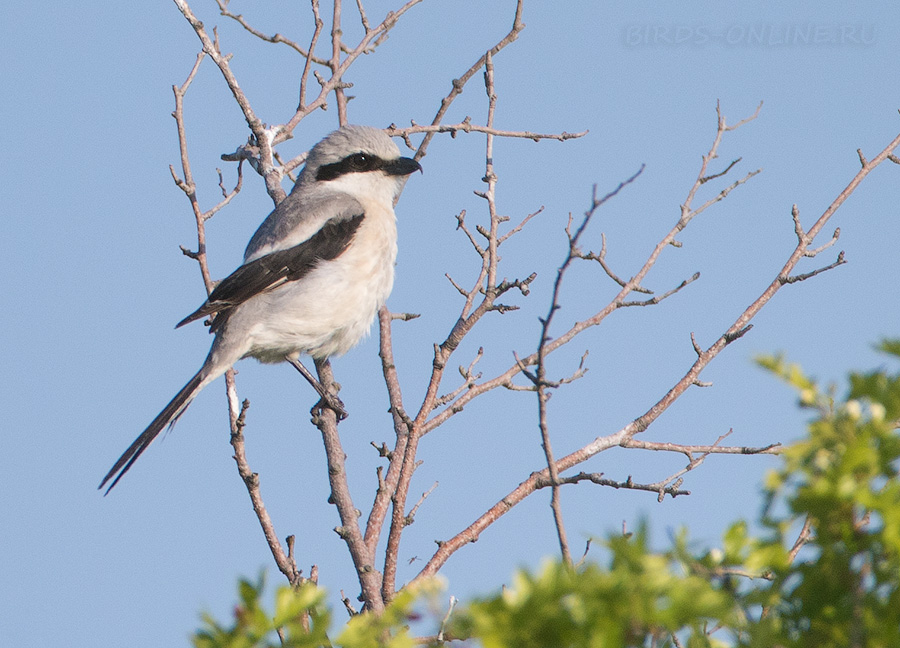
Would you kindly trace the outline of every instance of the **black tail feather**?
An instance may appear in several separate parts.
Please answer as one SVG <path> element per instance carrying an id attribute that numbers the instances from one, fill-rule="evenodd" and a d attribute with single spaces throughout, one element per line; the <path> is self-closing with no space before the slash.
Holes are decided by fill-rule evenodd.
<path id="1" fill-rule="evenodd" d="M 185 410 L 197 392 L 204 378 L 205 370 L 201 369 L 178 393 L 122 455 L 104 478 L 97 489 L 102 489 L 108 482 L 112 480 L 104 495 L 108 494 L 163 429 L 174 424 Z"/>

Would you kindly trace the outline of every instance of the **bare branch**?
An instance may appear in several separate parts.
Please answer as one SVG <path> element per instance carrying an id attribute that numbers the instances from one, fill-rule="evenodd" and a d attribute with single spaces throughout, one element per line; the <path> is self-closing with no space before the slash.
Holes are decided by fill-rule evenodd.
<path id="1" fill-rule="evenodd" d="M 486 55 L 481 57 L 462 75 L 458 78 L 453 80 L 451 92 L 441 100 L 441 104 L 432 122 L 432 126 L 439 125 L 455 99 L 461 94 L 465 85 L 484 64 L 486 59 Z M 526 27 L 522 20 L 522 15 L 524 0 L 517 0 L 515 14 L 512 27 L 509 33 L 488 51 L 492 57 L 518 38 L 519 33 Z M 425 156 L 429 144 L 435 133 L 431 132 L 425 134 L 413 158 L 419 160 Z"/>
<path id="2" fill-rule="evenodd" d="M 799 244 L 808 245 L 810 241 L 805 232 L 799 219 L 799 213 L 798 206 L 794 204 L 791 211 L 794 228 Z"/>
<path id="3" fill-rule="evenodd" d="M 341 600 L 348 614 L 351 618 L 359 614 L 358 610 L 354 607 L 349 597 L 345 595 L 343 590 L 341 590 L 340 593 Z"/>
<path id="4" fill-rule="evenodd" d="M 392 123 L 385 131 L 392 136 L 402 137 L 406 141 L 411 134 L 426 133 L 430 135 L 438 133 L 450 133 L 453 138 L 459 132 L 470 133 L 475 132 L 498 137 L 531 139 L 536 142 L 547 139 L 562 141 L 583 137 L 588 134 L 588 130 L 572 133 L 565 132 L 552 134 L 538 133 L 530 131 L 517 131 L 496 129 L 491 126 L 473 125 L 468 117 L 463 121 L 453 125 L 442 124 L 420 125 L 414 123 L 409 127 L 401 128 Z"/>
<path id="5" fill-rule="evenodd" d="M 420 507 L 431 493 L 438 487 L 438 483 L 436 480 L 433 485 L 426 491 L 422 495 L 418 501 L 413 507 L 410 512 L 407 516 L 406 525 L 408 526 L 414 522 L 415 515 Z"/>
<path id="6" fill-rule="evenodd" d="M 704 203 L 699 207 L 688 214 L 685 218 L 688 220 L 701 213 L 714 204 L 726 198 L 729 193 L 739 186 L 745 183 L 750 179 L 761 172 L 761 168 L 748 173 L 743 177 L 722 190 L 715 196 Z M 699 184 L 703 184 L 707 180 L 701 177 L 698 181 Z"/>
<path id="7" fill-rule="evenodd" d="M 802 257 L 808 245 L 801 240 L 776 277 L 762 293 L 708 349 L 702 350 L 690 368 L 661 399 L 640 416 L 615 433 L 600 437 L 555 462 L 556 472 L 562 472 L 613 446 L 623 444 L 648 427 L 689 388 L 696 383 L 702 370 L 729 344 L 746 333 L 753 318 L 784 284 L 785 280 Z M 538 484 L 550 479 L 549 467 L 532 474 L 475 521 L 451 539 L 442 543 L 415 580 L 434 574 L 449 558 L 453 553 L 466 544 L 475 541 L 481 533 L 523 499 L 536 490 Z M 862 168 L 810 229 L 807 235 L 811 241 L 869 173 L 892 154 L 900 143 L 900 134 L 886 148 Z M 513 375 L 521 370 L 521 365 L 535 364 L 535 354 L 519 362 L 503 374 L 464 393 L 453 406 L 458 406 L 492 388 L 507 384 Z M 637 285 L 655 261 L 660 251 L 683 226 L 680 220 L 678 225 L 663 239 L 631 283 Z M 568 332 L 547 344 L 548 351 L 561 346 L 584 329 L 578 323 Z M 722 133 L 729 130 L 719 112 L 719 129 L 710 155 L 704 157 L 700 178 L 705 176 L 703 169 L 716 151 Z M 682 215 L 690 212 L 690 203 L 699 184 L 695 184 L 682 208 Z M 443 412 L 430 420 L 427 430 L 439 425 L 443 416 Z M 605 309 L 588 322 L 605 315 Z"/>
<path id="8" fill-rule="evenodd" d="M 646 300 L 630 301 L 625 301 L 619 302 L 619 307 L 644 306 L 655 305 L 667 298 L 675 294 L 701 277 L 698 271 L 688 279 L 683 281 L 675 287 L 662 294 Z"/>
<path id="9" fill-rule="evenodd" d="M 717 100 L 717 113 L 720 123 L 722 123 L 724 127 L 724 131 L 726 132 L 735 130 L 748 123 L 756 119 L 759 115 L 764 102 L 760 100 L 760 102 L 752 115 L 744 119 L 739 121 L 733 125 L 728 126 L 724 126 L 725 121 L 723 116 L 721 115 L 719 103 Z"/>
<path id="10" fill-rule="evenodd" d="M 191 25 L 201 42 L 204 51 L 215 62 L 240 108 L 259 148 L 258 170 L 265 180 L 268 193 L 276 204 L 283 200 L 285 193 L 280 184 L 281 172 L 274 163 L 272 145 L 275 133 L 268 133 L 262 121 L 257 117 L 231 69 L 228 62 L 228 57 L 222 55 L 217 45 L 209 36 L 203 24 L 193 13 L 186 0 L 174 0 L 175 4 Z"/>
<path id="11" fill-rule="evenodd" d="M 416 313 L 390 313 L 391 320 L 409 321 L 421 317 L 421 315 Z"/>
<path id="12" fill-rule="evenodd" d="M 793 284 L 813 277 L 819 274 L 835 268 L 846 263 L 843 250 L 841 251 L 838 256 L 835 262 L 813 271 L 796 275 L 787 276 L 780 279 L 783 284 Z"/>
<path id="13" fill-rule="evenodd" d="M 691 495 L 690 491 L 680 489 L 677 485 L 673 486 L 668 484 L 675 479 L 668 478 L 652 484 L 642 484 L 634 482 L 630 476 L 624 481 L 618 481 L 605 478 L 602 473 L 589 473 L 581 472 L 573 476 L 561 477 L 559 481 L 560 485 L 573 484 L 588 481 L 595 484 L 619 489 L 638 490 L 652 492 L 662 496 L 669 495 L 674 498 L 680 495 Z M 551 485 L 549 478 L 545 483 L 538 481 L 537 488 L 545 488 Z"/>
<path id="14" fill-rule="evenodd" d="M 367 17 L 363 7 L 361 0 L 357 0 L 357 6 L 363 28 L 368 33 L 371 29 L 369 25 Z"/>
<path id="15" fill-rule="evenodd" d="M 465 382 L 456 389 L 449 393 L 436 399 L 433 406 L 436 409 L 445 405 L 458 397 L 458 395 L 467 389 L 470 389 L 481 376 L 481 373 L 475 374 L 473 372 L 474 367 L 482 357 L 484 352 L 483 347 L 479 347 L 478 351 L 475 357 L 468 367 L 459 366 L 459 370 Z"/>
<path id="16" fill-rule="evenodd" d="M 241 14 L 234 14 L 228 10 L 228 5 L 230 0 L 216 0 L 221 15 L 232 19 L 242 26 L 247 32 L 264 41 L 271 43 L 280 43 L 286 45 L 308 60 L 320 65 L 327 67 L 329 61 L 312 56 L 313 47 L 306 51 L 296 43 L 288 39 L 279 33 L 269 36 L 248 24 L 248 23 Z"/>
<path id="17" fill-rule="evenodd" d="M 709 181 L 715 179 L 722 177 L 728 173 L 734 166 L 743 159 L 739 157 L 731 162 L 725 169 L 721 172 L 703 177 L 699 179 L 700 184 L 704 184 Z"/>
<path id="18" fill-rule="evenodd" d="M 650 442 L 632 438 L 619 445 L 623 447 L 649 450 L 681 453 L 687 455 L 690 460 L 695 453 L 714 454 L 740 454 L 745 455 L 768 454 L 776 455 L 782 453 L 781 443 L 775 443 L 760 447 L 740 446 L 700 445 L 689 445 L 661 442 Z"/>
<path id="19" fill-rule="evenodd" d="M 231 191 L 227 191 L 224 186 L 224 182 L 221 170 L 217 169 L 219 177 L 219 186 L 223 194 L 223 199 L 214 206 L 202 214 L 202 219 L 204 222 L 213 217 L 216 213 L 229 204 L 242 188 L 243 176 L 243 164 L 239 162 L 237 168 L 237 180 L 235 186 Z"/>
<path id="20" fill-rule="evenodd" d="M 803 256 L 811 258 L 817 256 L 821 252 L 830 247 L 834 245 L 840 237 L 841 230 L 839 227 L 835 229 L 831 240 L 819 247 L 812 250 L 806 250 Z"/>
<path id="21" fill-rule="evenodd" d="M 381 595 L 381 579 L 374 565 L 374 552 L 370 550 L 364 539 L 359 523 L 357 510 L 353 503 L 348 484 L 345 463 L 346 456 L 342 447 L 337 429 L 337 418 L 333 409 L 325 408 L 317 410 L 313 409 L 313 422 L 319 429 L 322 435 L 326 454 L 331 495 L 330 500 L 336 507 L 340 516 L 341 526 L 336 530 L 341 538 L 346 542 L 362 588 L 362 596 L 368 611 L 379 613 L 383 611 L 385 602 Z M 334 382 L 330 364 L 327 360 L 315 360 L 320 384 L 333 391 Z"/>
<path id="22" fill-rule="evenodd" d="M 471 232 L 467 227 L 465 223 L 466 210 L 462 210 L 457 216 L 457 229 L 461 229 L 466 235 L 473 246 L 480 256 L 484 257 L 485 251 L 477 241 Z"/>
<path id="23" fill-rule="evenodd" d="M 566 332 L 554 338 L 547 346 L 547 353 L 552 352 L 566 344 L 582 332 L 601 323 L 606 317 L 619 308 L 631 291 L 638 291 L 644 278 L 655 264 L 659 256 L 665 248 L 675 243 L 675 236 L 686 227 L 690 221 L 698 212 L 691 207 L 694 198 L 702 183 L 709 162 L 717 157 L 717 151 L 724 133 L 733 129 L 728 126 L 721 114 L 717 104 L 717 131 L 712 145 L 708 153 L 703 156 L 701 166 L 697 178 L 681 208 L 681 216 L 674 226 L 657 244 L 637 274 L 627 281 L 619 284 L 623 287 L 612 301 L 588 319 L 577 322 Z M 514 365 L 501 375 L 474 387 L 461 395 L 458 401 L 432 418 L 427 424 L 423 433 L 427 433 L 440 425 L 460 407 L 470 400 L 498 387 L 510 388 L 513 376 L 519 371 L 519 365 Z M 597 197 L 595 187 L 589 214 L 618 193 L 622 188 L 636 179 L 643 169 L 642 168 L 614 190 L 603 197 Z M 537 352 L 522 360 L 526 366 L 535 365 L 537 360 Z M 574 237 L 579 237 L 578 233 L 571 233 L 571 221 L 566 230 L 571 243 Z M 576 255 L 585 256 L 580 251 L 575 243 Z M 734 332 L 727 337 L 729 342 L 734 341 Z M 582 221 L 580 228 L 586 227 L 588 221 Z M 688 384 L 695 384 L 696 376 L 690 380 Z M 745 123 L 755 118 L 755 114 L 750 118 L 740 123 Z M 616 280 L 615 275 L 608 273 Z"/>
<path id="24" fill-rule="evenodd" d="M 605 259 L 607 250 L 606 237 L 601 231 L 601 251 L 598 253 L 591 252 L 585 253 L 577 252 L 579 259 L 598 262 L 606 274 L 610 278 L 621 287 L 625 287 L 629 283 L 622 279 L 615 273 L 612 270 Z M 653 291 L 639 286 L 633 286 L 632 291 L 651 295 Z M 567 228 L 567 233 L 571 225 L 571 214 L 570 216 L 570 222 Z"/>
<path id="25" fill-rule="evenodd" d="M 318 40 L 324 25 L 319 12 L 319 0 L 311 0 L 311 8 L 313 13 L 314 23 L 314 30 L 309 49 L 309 53 L 306 57 L 306 62 L 301 77 L 299 94 L 298 111 L 304 108 L 306 100 L 306 94 L 309 74 L 311 69 L 311 64 L 314 60 L 313 54 L 315 50 Z M 321 61 L 326 66 L 327 62 Z"/>
<path id="26" fill-rule="evenodd" d="M 387 477 L 379 485 L 367 522 L 365 536 L 366 545 L 371 553 L 375 555 L 381 529 L 388 511 L 390 502 L 397 484 L 408 438 L 412 428 L 412 422 L 404 410 L 402 394 L 393 355 L 391 338 L 392 334 L 391 327 L 392 315 L 384 305 L 378 312 L 381 335 L 379 353 L 382 363 L 383 373 L 387 387 L 397 442 L 390 456 Z"/>
<path id="27" fill-rule="evenodd" d="M 334 0 L 333 7 L 333 18 L 331 35 L 332 39 L 332 56 L 329 62 L 332 74 L 332 79 L 341 79 L 338 73 L 340 69 L 340 58 L 342 42 L 342 30 L 341 26 L 342 6 L 341 0 Z M 341 126 L 347 124 L 347 98 L 344 92 L 345 85 L 341 83 L 335 83 L 333 89 L 335 96 L 338 109 L 338 121 Z"/>
<path id="28" fill-rule="evenodd" d="M 447 273 L 445 273 L 445 276 L 451 284 L 462 296 L 467 297 L 469 294 L 469 292 L 463 288 Z"/>
<path id="29" fill-rule="evenodd" d="M 321 88 L 319 94 L 315 99 L 303 106 L 299 106 L 293 117 L 278 129 L 275 145 L 289 138 L 294 129 L 307 115 L 327 104 L 327 95 L 340 87 L 344 88 L 342 77 L 357 58 L 381 41 L 386 34 L 396 25 L 401 16 L 423 0 L 409 0 L 397 10 L 388 12 L 383 21 L 377 26 L 367 31 L 356 47 L 346 52 L 346 55 L 337 67 L 332 67 L 332 76 L 327 80 L 321 81 Z M 335 55 L 333 47 L 332 58 L 329 62 L 330 68 L 334 64 Z M 342 51 L 340 40 L 337 48 Z"/>
<path id="30" fill-rule="evenodd" d="M 804 522 L 804 524 L 789 554 L 791 562 L 795 560 L 797 555 L 802 548 L 811 538 L 811 518 L 807 517 Z"/>
<path id="31" fill-rule="evenodd" d="M 438 642 L 443 642 L 445 639 L 445 627 L 449 621 L 455 607 L 458 602 L 455 596 L 451 596 L 449 602 L 447 613 L 442 620 L 439 632 L 436 638 Z"/>
<path id="32" fill-rule="evenodd" d="M 239 473 L 247 489 L 256 516 L 259 521 L 268 545 L 278 568 L 286 577 L 291 585 L 297 586 L 303 579 L 294 559 L 294 544 L 292 539 L 288 542 L 289 552 L 285 554 L 274 528 L 272 521 L 264 504 L 260 493 L 259 476 L 250 469 L 246 455 L 243 430 L 246 424 L 246 414 L 249 407 L 249 401 L 244 399 L 236 417 L 232 409 L 231 432 L 231 444 L 234 450 L 234 459 L 238 467 Z M 233 377 L 227 386 L 229 398 L 237 398 Z"/>
<path id="33" fill-rule="evenodd" d="M 697 355 L 701 356 L 703 352 L 696 340 L 694 333 L 695 332 L 691 332 L 690 335 L 693 348 Z"/>
<path id="34" fill-rule="evenodd" d="M 533 218 L 543 212 L 545 206 L 541 206 L 538 210 L 529 214 L 517 225 L 512 228 L 505 234 L 501 236 L 498 241 L 498 245 L 500 245 L 512 236 L 520 232 L 527 223 Z"/>

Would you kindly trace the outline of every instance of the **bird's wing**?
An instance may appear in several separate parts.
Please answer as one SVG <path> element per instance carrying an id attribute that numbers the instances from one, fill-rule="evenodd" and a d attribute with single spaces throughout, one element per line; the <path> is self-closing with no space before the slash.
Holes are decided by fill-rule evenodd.
<path id="1" fill-rule="evenodd" d="M 342 192 L 336 192 L 326 187 L 301 185 L 298 183 L 289 195 L 281 201 L 261 224 L 250 240 L 245 251 L 244 259 L 245 263 L 272 252 L 297 245 L 310 238 L 328 221 L 344 219 L 364 213 L 364 208 L 354 197 Z"/>
<path id="2" fill-rule="evenodd" d="M 347 249 L 364 217 L 363 212 L 354 215 L 342 214 L 327 221 L 314 235 L 295 246 L 269 253 L 242 265 L 217 285 L 207 300 L 200 308 L 177 324 L 176 328 L 214 313 L 218 314 L 211 330 L 215 330 L 225 320 L 222 316 L 232 308 L 259 294 L 272 290 L 285 283 L 302 279 L 319 261 L 335 259 Z"/>

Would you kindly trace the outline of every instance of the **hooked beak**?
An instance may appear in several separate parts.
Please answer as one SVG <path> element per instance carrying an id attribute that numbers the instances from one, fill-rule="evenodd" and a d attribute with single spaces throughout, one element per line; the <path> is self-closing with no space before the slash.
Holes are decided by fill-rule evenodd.
<path id="1" fill-rule="evenodd" d="M 387 174 L 400 176 L 405 175 L 409 175 L 416 171 L 422 171 L 422 168 L 418 161 L 411 158 L 404 157 L 400 157 L 385 164 L 382 168 Z"/>

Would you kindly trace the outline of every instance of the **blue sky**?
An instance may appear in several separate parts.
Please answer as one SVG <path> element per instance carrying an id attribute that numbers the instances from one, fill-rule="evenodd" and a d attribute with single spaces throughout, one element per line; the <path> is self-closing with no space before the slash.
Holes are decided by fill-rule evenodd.
<path id="1" fill-rule="evenodd" d="M 0 634 L 9 645 L 136 646 L 183 645 L 204 610 L 224 618 L 233 603 L 236 579 L 266 570 L 278 578 L 230 454 L 223 382 L 209 387 L 167 437 L 154 445 L 109 498 L 95 488 L 113 461 L 204 360 L 210 340 L 203 326 L 172 328 L 205 297 L 197 268 L 177 248 L 196 244 L 189 204 L 172 182 L 167 165 L 178 164 L 171 86 L 184 80 L 199 48 L 197 38 L 171 2 L 12 3 L 2 20 L 3 212 L 4 449 L 0 584 Z M 763 172 L 692 223 L 644 282 L 660 293 L 699 270 L 702 279 L 654 309 L 627 309 L 583 336 L 550 363 L 556 376 L 569 374 L 587 349 L 588 376 L 553 395 L 549 413 L 557 456 L 619 429 L 655 402 L 693 362 L 690 332 L 708 346 L 771 281 L 795 245 L 791 204 L 809 226 L 858 171 L 857 147 L 871 158 L 900 131 L 896 7 L 888 3 L 791 2 L 639 2 L 526 3 L 524 33 L 495 59 L 498 129 L 591 132 L 570 142 L 496 141 L 497 207 L 514 221 L 543 206 L 544 212 L 504 247 L 505 276 L 539 275 L 528 298 L 510 297 L 522 310 L 484 320 L 452 362 L 467 365 L 481 345 L 486 378 L 535 347 L 555 268 L 565 255 L 565 219 L 586 209 L 594 183 L 605 192 L 646 163 L 644 174 L 600 213 L 585 243 L 595 250 L 606 233 L 609 262 L 629 277 L 673 223 L 715 133 L 715 101 L 732 123 L 763 107 L 758 120 L 725 137 L 717 167 L 742 156 L 734 177 L 761 167 Z M 708 444 L 731 428 L 734 445 L 763 445 L 800 435 L 804 418 L 789 391 L 753 365 L 754 354 L 784 351 L 825 383 L 881 362 L 871 343 L 898 333 L 898 168 L 888 164 L 876 170 L 834 218 L 849 264 L 780 292 L 756 319 L 753 331 L 727 349 L 702 376 L 715 386 L 689 392 L 643 435 L 646 439 Z M 484 140 L 480 135 L 436 138 L 398 205 L 401 248 L 391 309 L 423 314 L 394 328 L 397 363 L 409 402 L 421 399 L 433 349 L 458 316 L 461 300 L 443 274 L 468 283 L 477 274 L 477 258 L 455 224 L 462 208 L 472 223 L 483 221 Z M 543 464 L 533 395 L 507 392 L 487 395 L 423 441 L 411 498 L 439 482 L 403 539 L 400 579 L 412 578 L 434 550 L 434 539 L 449 538 Z M 317 564 L 323 586 L 356 595 L 356 584 L 328 497 L 321 445 L 307 419 L 313 394 L 290 367 L 240 363 L 239 395 L 252 401 L 247 449 L 280 536 L 296 534 L 301 565 Z M 425 2 L 407 14 L 382 46 L 351 69 L 351 121 L 379 126 L 430 121 L 453 80 L 509 30 L 515 2 Z M 682 524 L 702 544 L 713 544 L 728 521 L 757 514 L 760 482 L 772 457 L 713 457 L 684 481 L 692 495 L 658 504 L 652 495 L 581 486 L 562 491 L 572 544 L 648 519 L 660 546 Z M 452 593 L 461 597 L 498 588 L 518 565 L 533 565 L 556 550 L 547 493 L 538 493 L 457 554 L 444 569 Z M 374 493 L 376 456 L 369 443 L 391 440 L 375 336 L 333 363 L 351 417 L 341 426 L 358 507 L 367 508 Z M 269 124 L 286 121 L 295 107 L 300 62 L 286 47 L 256 42 L 204 0 L 191 3 L 208 27 L 218 26 L 223 48 L 259 116 Z M 187 140 L 204 208 L 217 201 L 217 166 L 232 183 L 236 171 L 218 158 L 247 139 L 246 127 L 216 68 L 206 60 L 186 100 Z M 272 206 L 258 177 L 248 173 L 240 196 L 208 224 L 212 275 L 223 277 L 239 263 L 245 243 Z M 614 478 L 653 482 L 683 467 L 685 458 L 619 450 L 599 454 L 582 468 Z M 601 307 L 613 294 L 611 282 L 586 264 L 570 273 L 555 331 Z M 233 2 L 233 9 L 264 31 L 309 40 L 309 10 L 304 4 Z M 297 155 L 338 124 L 333 108 L 302 122 L 283 154 Z M 484 87 L 476 76 L 447 118 L 485 120 Z M 366 8 L 373 23 L 400 3 L 369 2 Z M 348 41 L 359 37 L 350 5 L 345 12 Z M 831 251 L 801 267 L 807 271 L 834 260 Z"/>

